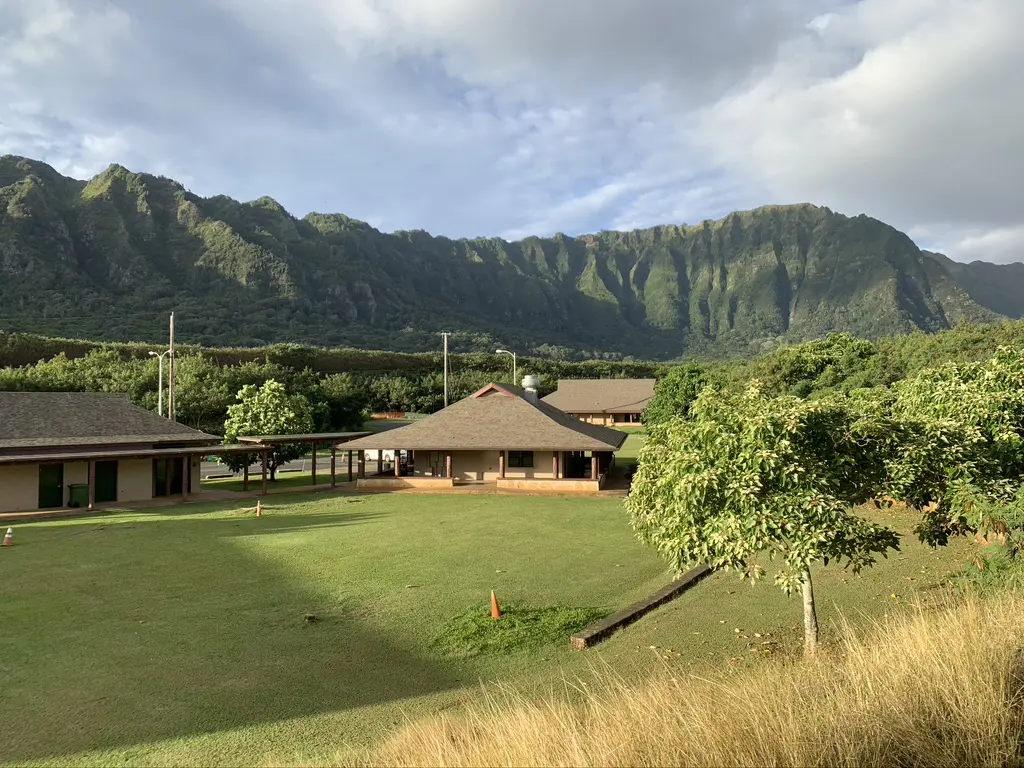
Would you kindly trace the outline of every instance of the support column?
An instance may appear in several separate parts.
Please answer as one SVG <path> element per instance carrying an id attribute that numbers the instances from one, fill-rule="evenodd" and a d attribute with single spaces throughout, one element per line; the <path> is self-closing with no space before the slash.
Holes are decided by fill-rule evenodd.
<path id="1" fill-rule="evenodd" d="M 592 452 L 591 465 L 591 480 L 596 480 L 599 478 L 598 469 L 598 457 L 597 452 Z"/>
<path id="2" fill-rule="evenodd" d="M 552 473 L 554 479 L 559 479 L 559 460 L 560 452 L 554 450 L 552 457 Z"/>
<path id="3" fill-rule="evenodd" d="M 262 495 L 268 495 L 268 453 L 265 449 L 262 453 Z"/>
<path id="4" fill-rule="evenodd" d="M 88 484 L 89 488 L 88 495 L 88 510 L 95 510 L 95 488 L 96 480 L 95 461 L 91 459 L 88 463 Z"/>
<path id="5" fill-rule="evenodd" d="M 453 455 L 451 452 L 447 452 L 446 457 L 446 477 L 453 480 Z"/>
<path id="6" fill-rule="evenodd" d="M 337 445 L 332 443 L 331 446 L 330 471 L 331 477 L 331 487 L 335 488 L 337 483 L 336 478 L 336 463 Z"/>
<path id="7" fill-rule="evenodd" d="M 348 481 L 350 484 L 353 480 L 353 451 L 349 450 L 347 453 L 347 463 Z"/>
<path id="8" fill-rule="evenodd" d="M 243 491 L 246 492 L 249 490 L 249 474 L 250 454 L 246 452 L 243 456 L 244 465 L 243 472 Z"/>
<path id="9" fill-rule="evenodd" d="M 499 451 L 499 478 L 505 479 L 506 473 L 506 450 Z"/>
<path id="10" fill-rule="evenodd" d="M 358 478 L 363 479 L 365 478 L 365 471 L 366 467 L 365 452 L 364 450 L 358 450 Z"/>
<path id="11" fill-rule="evenodd" d="M 312 454 L 311 475 L 312 485 L 316 486 L 316 474 L 317 452 L 317 445 L 314 441 L 312 444 Z"/>
<path id="12" fill-rule="evenodd" d="M 400 450 L 396 449 L 394 452 L 394 477 L 400 477 L 401 475 L 400 454 Z"/>
<path id="13" fill-rule="evenodd" d="M 181 460 L 182 486 L 181 497 L 183 501 L 187 499 L 190 485 L 191 465 L 191 460 L 189 456 L 182 455 Z"/>

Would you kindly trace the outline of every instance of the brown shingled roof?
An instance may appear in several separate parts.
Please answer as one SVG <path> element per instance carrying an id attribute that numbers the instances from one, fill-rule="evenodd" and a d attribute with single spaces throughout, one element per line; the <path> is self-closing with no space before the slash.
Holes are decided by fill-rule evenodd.
<path id="1" fill-rule="evenodd" d="M 99 393 L 63 392 L 0 392 L 0 449 L 15 449 L 130 444 L 199 444 L 219 441 L 218 437 L 182 425 L 132 404 L 127 395 Z"/>
<path id="2" fill-rule="evenodd" d="M 345 444 L 345 449 L 360 450 L 400 449 L 405 450 L 528 450 L 617 451 L 627 437 L 623 432 L 581 422 L 544 402 L 530 402 L 521 388 L 507 385 L 490 384 L 477 392 L 438 412 L 406 426 L 355 440 Z"/>
<path id="3" fill-rule="evenodd" d="M 567 413 L 640 413 L 654 395 L 656 379 L 559 379 L 556 391 L 544 397 L 543 401 Z"/>

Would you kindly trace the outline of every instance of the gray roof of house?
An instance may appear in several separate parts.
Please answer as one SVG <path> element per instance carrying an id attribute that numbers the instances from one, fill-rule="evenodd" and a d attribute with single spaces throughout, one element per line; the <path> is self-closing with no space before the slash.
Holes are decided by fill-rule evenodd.
<path id="1" fill-rule="evenodd" d="M 166 418 L 132 404 L 127 395 L 99 393 L 61 392 L 0 392 L 0 449 L 50 448 L 103 445 L 219 442 L 219 438 L 171 421 Z"/>
<path id="2" fill-rule="evenodd" d="M 617 451 L 628 436 L 623 432 L 581 422 L 546 403 L 529 401 L 521 388 L 508 385 L 489 384 L 477 392 L 438 412 L 406 426 L 354 440 L 345 444 L 345 450 L 384 449 L 419 450 L 529 450 Z"/>
<path id="3" fill-rule="evenodd" d="M 556 391 L 543 398 L 545 402 L 569 413 L 639 413 L 644 409 L 654 394 L 656 379 L 559 379 Z"/>

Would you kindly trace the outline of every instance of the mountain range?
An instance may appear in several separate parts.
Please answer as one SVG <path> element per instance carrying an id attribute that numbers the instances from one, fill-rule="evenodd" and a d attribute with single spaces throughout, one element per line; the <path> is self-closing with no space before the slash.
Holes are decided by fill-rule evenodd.
<path id="1" fill-rule="evenodd" d="M 526 238 L 512 243 L 499 238 L 451 239 L 417 231 L 383 232 L 344 215 L 313 213 L 297 219 L 269 196 L 243 203 L 225 196 L 199 197 L 174 180 L 111 166 L 88 182 L 63 176 L 45 163 L 6 154 L 0 158 L 0 330 L 115 341 L 164 342 L 170 310 L 182 340 L 210 346 L 253 346 L 280 342 L 417 351 L 437 349 L 440 330 L 454 331 L 456 348 L 467 350 L 505 345 L 536 354 L 674 359 L 682 356 L 749 354 L 780 343 L 805 341 L 831 331 L 848 331 L 868 339 L 920 329 L 926 331 L 1024 316 L 1024 264 L 961 263 L 918 248 L 907 235 L 867 215 L 849 217 L 815 205 L 768 206 L 693 225 L 669 225 L 634 231 Z"/>

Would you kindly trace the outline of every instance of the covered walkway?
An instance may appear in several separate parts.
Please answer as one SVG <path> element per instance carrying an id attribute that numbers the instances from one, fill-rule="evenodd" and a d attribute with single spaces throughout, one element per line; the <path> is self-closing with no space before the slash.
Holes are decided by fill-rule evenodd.
<path id="1" fill-rule="evenodd" d="M 270 452 L 284 446 L 309 444 L 311 448 L 311 486 L 317 486 L 317 469 L 318 447 L 327 444 L 330 448 L 329 472 L 330 476 L 330 488 L 337 486 L 337 446 L 373 433 L 365 432 L 355 432 L 317 433 L 297 435 L 273 435 L 239 436 L 238 442 L 253 446 L 251 453 L 261 453 L 263 458 L 262 472 L 263 494 L 267 494 L 267 461 Z M 353 451 L 348 451 L 347 460 L 348 483 L 353 481 Z M 243 492 L 249 489 L 249 464 L 247 460 L 243 472 Z"/>

